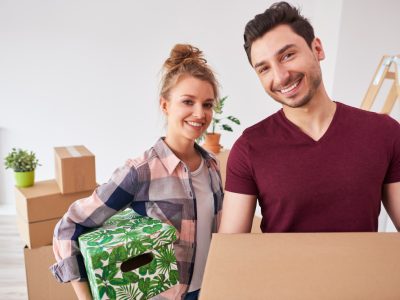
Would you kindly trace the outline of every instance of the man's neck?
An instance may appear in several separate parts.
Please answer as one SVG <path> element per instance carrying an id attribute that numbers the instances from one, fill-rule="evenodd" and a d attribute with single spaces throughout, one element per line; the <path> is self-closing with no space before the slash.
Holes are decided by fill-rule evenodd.
<path id="1" fill-rule="evenodd" d="M 286 106 L 283 107 L 283 111 L 287 119 L 298 127 L 302 131 L 313 139 L 313 140 L 318 141 L 326 132 L 330 125 L 336 110 L 336 103 L 334 102 L 324 93 L 323 95 L 315 95 L 304 107 L 294 108 Z"/>

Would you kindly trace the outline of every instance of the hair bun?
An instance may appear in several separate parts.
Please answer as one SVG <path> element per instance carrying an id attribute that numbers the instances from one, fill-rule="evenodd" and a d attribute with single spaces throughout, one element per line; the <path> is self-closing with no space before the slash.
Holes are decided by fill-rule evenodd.
<path id="1" fill-rule="evenodd" d="M 205 65 L 207 62 L 205 58 L 203 57 L 203 53 L 198 48 L 188 44 L 176 44 L 171 51 L 169 57 L 164 63 L 165 68 L 170 70 L 180 66 L 180 65 L 193 64 Z"/>

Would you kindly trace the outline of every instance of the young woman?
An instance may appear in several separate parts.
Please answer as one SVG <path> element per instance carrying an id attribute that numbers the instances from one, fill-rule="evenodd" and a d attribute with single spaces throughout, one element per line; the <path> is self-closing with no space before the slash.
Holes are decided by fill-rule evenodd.
<path id="1" fill-rule="evenodd" d="M 127 207 L 131 207 L 140 214 L 159 219 L 175 226 L 179 233 L 179 238 L 174 244 L 181 282 L 153 299 L 197 299 L 199 292 L 212 233 L 217 231 L 219 225 L 222 206 L 223 191 L 218 166 L 214 157 L 194 142 L 207 128 L 212 118 L 214 105 L 218 98 L 217 81 L 200 50 L 190 45 L 175 45 L 163 66 L 164 73 L 161 84 L 160 107 L 166 117 L 167 123 L 166 137 L 160 139 L 139 158 L 129 160 L 125 165 L 115 171 L 108 183 L 99 186 L 90 197 L 76 201 L 56 226 L 54 236 L 53 247 L 57 262 L 52 268 L 53 275 L 61 282 L 71 282 L 79 299 L 91 299 L 87 278 L 77 241 L 78 237 L 90 228 L 98 227 L 108 218 Z"/>

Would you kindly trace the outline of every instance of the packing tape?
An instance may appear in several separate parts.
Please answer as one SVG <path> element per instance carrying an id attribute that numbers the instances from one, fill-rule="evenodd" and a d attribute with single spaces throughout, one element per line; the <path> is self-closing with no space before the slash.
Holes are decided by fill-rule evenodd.
<path id="1" fill-rule="evenodd" d="M 383 62 L 373 82 L 373 85 L 378 85 L 380 81 L 384 71 L 386 67 L 390 66 L 391 62 L 393 61 L 394 57 L 387 57 Z"/>
<path id="2" fill-rule="evenodd" d="M 67 147 L 66 148 L 68 152 L 69 152 L 72 157 L 77 157 L 82 156 L 80 152 L 73 146 L 69 146 Z"/>

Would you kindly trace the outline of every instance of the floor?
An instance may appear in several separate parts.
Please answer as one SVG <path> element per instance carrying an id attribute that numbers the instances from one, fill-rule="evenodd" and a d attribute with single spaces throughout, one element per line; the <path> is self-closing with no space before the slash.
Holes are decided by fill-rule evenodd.
<path id="1" fill-rule="evenodd" d="M 15 215 L 0 215 L 0 291 L 0 299 L 15 300 L 23 300 L 28 299 L 27 295 L 25 271 L 24 263 L 23 248 L 24 246 L 22 241 L 20 240 L 17 228 Z"/>

